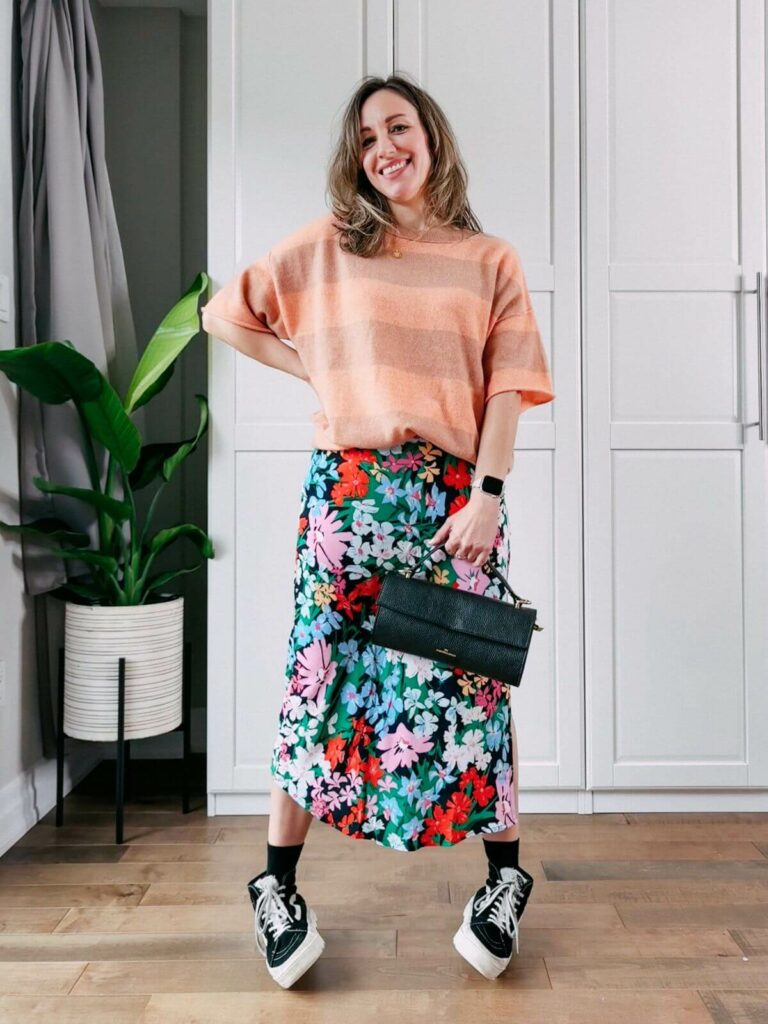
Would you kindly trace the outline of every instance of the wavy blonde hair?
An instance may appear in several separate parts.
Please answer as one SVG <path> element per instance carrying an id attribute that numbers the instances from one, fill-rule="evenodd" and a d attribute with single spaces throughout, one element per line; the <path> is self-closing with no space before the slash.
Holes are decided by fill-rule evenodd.
<path id="1" fill-rule="evenodd" d="M 432 228 L 452 226 L 478 233 L 482 229 L 469 204 L 467 197 L 468 176 L 453 131 L 442 109 L 430 95 L 403 72 L 385 77 L 365 76 L 356 88 L 343 113 L 339 137 L 328 163 L 326 196 L 338 225 L 340 247 L 343 251 L 365 257 L 376 255 L 383 244 L 385 231 L 396 227 L 387 199 L 372 186 L 360 164 L 360 122 L 362 106 L 370 95 L 384 88 L 397 92 L 415 108 L 428 140 L 432 166 L 424 186 L 426 223 Z"/>

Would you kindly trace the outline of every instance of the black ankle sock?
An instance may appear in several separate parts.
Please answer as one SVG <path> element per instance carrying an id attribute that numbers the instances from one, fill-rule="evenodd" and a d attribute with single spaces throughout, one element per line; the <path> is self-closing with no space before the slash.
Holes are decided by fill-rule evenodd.
<path id="1" fill-rule="evenodd" d="M 279 846 L 273 845 L 267 842 L 267 873 L 276 875 L 280 879 L 288 877 L 290 881 L 295 881 L 295 870 L 304 844 L 285 846 Z"/>
<path id="2" fill-rule="evenodd" d="M 519 839 L 512 841 L 490 841 L 483 839 L 488 861 L 493 864 L 498 868 L 505 867 L 519 867 Z"/>

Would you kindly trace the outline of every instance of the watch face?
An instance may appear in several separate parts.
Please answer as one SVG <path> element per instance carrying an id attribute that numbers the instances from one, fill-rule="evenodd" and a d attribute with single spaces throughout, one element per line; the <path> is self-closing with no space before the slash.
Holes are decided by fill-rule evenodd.
<path id="1" fill-rule="evenodd" d="M 504 481 L 501 479 L 493 476 L 485 475 L 482 481 L 482 490 L 493 495 L 498 496 L 502 495 Z"/>

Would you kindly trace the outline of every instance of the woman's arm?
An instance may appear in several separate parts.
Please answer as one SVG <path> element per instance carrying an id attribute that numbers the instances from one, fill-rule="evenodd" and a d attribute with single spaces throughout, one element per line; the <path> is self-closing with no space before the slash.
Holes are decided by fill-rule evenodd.
<path id="1" fill-rule="evenodd" d="M 499 499 L 474 488 L 467 504 L 447 518 L 428 543 L 442 543 L 449 554 L 465 559 L 480 567 L 486 562 L 492 550 L 498 529 Z M 512 467 L 515 442 L 521 407 L 521 395 L 517 390 L 495 394 L 487 401 L 483 421 L 475 470 L 477 478 L 486 474 L 505 479 Z"/>
<path id="2" fill-rule="evenodd" d="M 513 464 L 515 442 L 521 407 L 521 396 L 519 391 L 509 391 L 496 394 L 487 401 L 482 426 L 475 472 L 478 477 L 488 474 L 504 479 L 511 471 Z M 475 490 L 473 496 L 488 498 L 484 493 Z"/>
<path id="3" fill-rule="evenodd" d="M 283 371 L 309 382 L 309 377 L 296 350 L 273 335 L 244 328 L 222 319 L 203 313 L 202 326 L 206 332 L 226 342 L 242 353 L 264 364 Z"/>

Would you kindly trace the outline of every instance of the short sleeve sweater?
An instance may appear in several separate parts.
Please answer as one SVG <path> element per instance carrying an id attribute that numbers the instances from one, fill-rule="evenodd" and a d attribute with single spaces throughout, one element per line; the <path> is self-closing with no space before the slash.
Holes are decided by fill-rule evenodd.
<path id="1" fill-rule="evenodd" d="M 421 240 L 387 233 L 385 246 L 372 258 L 342 252 L 334 214 L 325 214 L 287 236 L 216 292 L 202 309 L 210 315 L 251 330 L 291 341 L 323 406 L 312 414 L 315 448 L 387 448 L 410 438 L 422 437 L 450 453 L 475 464 L 486 401 L 500 392 L 519 390 L 522 410 L 554 400 L 549 368 L 518 252 L 500 237 L 448 228 L 432 228 Z"/>

